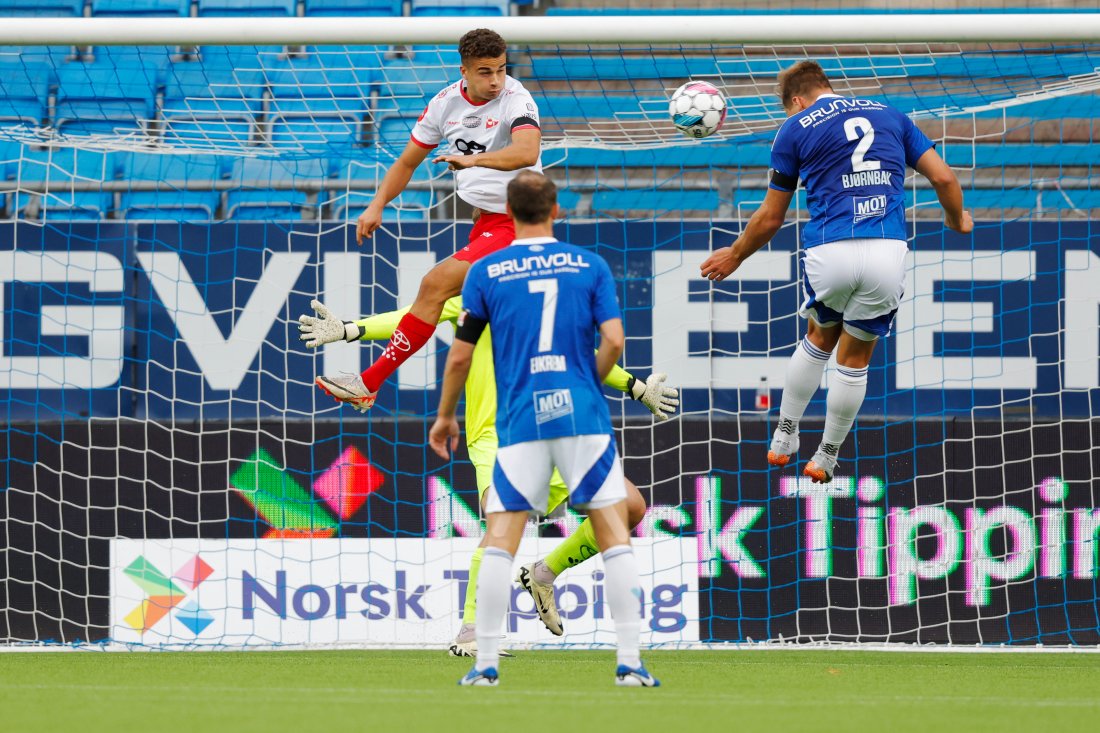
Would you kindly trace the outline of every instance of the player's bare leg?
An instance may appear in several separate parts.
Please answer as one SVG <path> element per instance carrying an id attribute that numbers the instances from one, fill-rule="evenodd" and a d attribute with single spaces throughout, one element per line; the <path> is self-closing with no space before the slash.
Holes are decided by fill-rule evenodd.
<path id="1" fill-rule="evenodd" d="M 798 425 L 809 402 L 818 389 L 825 366 L 840 337 L 842 330 L 840 322 L 823 327 L 810 317 L 806 337 L 797 346 L 788 364 L 784 389 L 781 398 L 779 424 L 774 432 L 767 458 L 769 465 L 781 467 L 786 466 L 796 456 L 799 446 Z"/>
<path id="2" fill-rule="evenodd" d="M 563 540 L 544 558 L 520 568 L 516 580 L 533 598 L 536 610 L 547 629 L 552 633 L 559 636 L 563 634 L 563 626 L 557 606 L 553 584 L 558 576 L 567 569 L 581 564 L 600 552 L 600 546 L 596 540 L 592 521 L 586 518 L 574 533 Z M 626 478 L 627 496 L 625 502 L 627 510 L 627 526 L 631 531 L 641 522 L 647 510 L 646 501 L 635 484 Z"/>
<path id="3" fill-rule="evenodd" d="M 413 354 L 420 350 L 434 335 L 438 319 L 447 300 L 460 293 L 470 263 L 449 257 L 432 268 L 422 280 L 416 299 L 407 314 L 402 318 L 380 358 L 360 375 L 318 376 L 315 382 L 320 389 L 338 401 L 347 402 L 360 411 L 365 411 L 374 405 L 379 389 L 386 379 Z"/>
<path id="4" fill-rule="evenodd" d="M 589 510 L 589 515 L 597 541 L 601 547 L 606 573 L 605 587 L 607 599 L 615 625 L 617 641 L 616 650 L 617 655 L 616 684 L 620 686 L 643 687 L 657 687 L 660 683 L 645 668 L 641 661 L 639 648 L 640 620 L 639 600 L 642 593 L 636 559 L 630 544 L 626 501 L 621 501 L 613 505 Z"/>
<path id="5" fill-rule="evenodd" d="M 873 335 L 846 325 L 839 339 L 836 354 L 838 367 L 831 380 L 827 396 L 827 409 L 824 429 L 820 446 L 802 472 L 816 483 L 827 483 L 832 480 L 836 468 L 839 449 L 849 432 L 865 397 L 867 381 L 867 371 L 877 340 Z"/>

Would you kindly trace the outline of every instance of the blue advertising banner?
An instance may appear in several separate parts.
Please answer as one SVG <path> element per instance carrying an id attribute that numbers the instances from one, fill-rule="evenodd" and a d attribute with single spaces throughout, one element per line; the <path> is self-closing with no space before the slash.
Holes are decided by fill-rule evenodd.
<path id="1" fill-rule="evenodd" d="M 0 281 L 4 305 L 0 351 L 0 401 L 5 419 L 59 419 L 85 416 L 192 419 L 339 416 L 311 385 L 315 374 L 359 370 L 379 352 L 338 343 L 310 353 L 298 342 L 295 321 L 318 295 L 344 319 L 389 310 L 412 301 L 422 273 L 465 241 L 469 225 L 446 222 L 396 225 L 358 248 L 351 227 L 324 222 L 183 224 L 100 222 L 41 226 L 17 222 L 0 230 Z M 916 225 L 906 292 L 893 332 L 872 363 L 865 414 L 911 416 L 1024 414 L 1056 417 L 1095 415 L 1100 404 L 1100 226 L 1096 221 L 981 223 L 972 238 L 946 233 L 938 223 Z M 794 227 L 789 227 L 726 282 L 714 286 L 697 275 L 709 249 L 732 241 L 737 224 L 687 221 L 562 224 L 558 235 L 604 255 L 618 278 L 629 338 L 625 366 L 638 372 L 665 371 L 685 392 L 685 412 L 753 410 L 756 392 L 764 387 L 778 396 L 785 362 L 804 329 L 795 313 L 801 297 Z M 424 414 L 432 410 L 450 328 L 441 328 L 435 345 L 406 365 L 375 408 L 380 414 Z M 818 400 L 809 413 L 824 411 Z"/>

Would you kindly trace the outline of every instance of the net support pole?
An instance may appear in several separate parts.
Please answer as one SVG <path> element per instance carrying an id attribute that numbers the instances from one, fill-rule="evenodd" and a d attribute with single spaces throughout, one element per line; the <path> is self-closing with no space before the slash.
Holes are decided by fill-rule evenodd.
<path id="1" fill-rule="evenodd" d="M 362 18 L 5 18 L 0 27 L 0 45 L 339 45 L 404 43 L 423 44 L 452 43 L 471 26 L 489 27 L 501 33 L 511 43 L 533 44 L 558 43 L 565 39 L 578 44 L 612 44 L 645 42 L 779 44 L 1003 42 L 1047 41 L 1093 42 L 1100 37 L 1100 13 L 1032 14 L 900 14 L 775 16 L 732 15 L 700 16 L 511 17 L 473 18 L 436 17 Z"/>

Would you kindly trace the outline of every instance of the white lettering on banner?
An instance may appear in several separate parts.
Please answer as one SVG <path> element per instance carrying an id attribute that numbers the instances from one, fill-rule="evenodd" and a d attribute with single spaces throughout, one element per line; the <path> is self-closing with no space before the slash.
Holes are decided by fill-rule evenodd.
<path id="1" fill-rule="evenodd" d="M 87 356 L 11 356 L 0 354 L 0 389 L 97 389 L 110 387 L 119 380 L 123 367 L 123 334 L 124 314 L 122 306 L 94 305 L 40 307 L 41 336 L 87 337 Z M 123 288 L 123 267 L 116 257 L 102 252 L 54 251 L 43 253 L 8 250 L 0 254 L 0 300 L 4 299 L 4 289 L 14 282 L 43 283 L 87 283 L 91 293 L 121 292 Z M 0 344 L 6 343 L 4 328 L 7 320 L 0 317 Z"/>
<path id="2" fill-rule="evenodd" d="M 325 252 L 322 261 L 322 280 L 323 292 L 319 297 L 331 311 L 346 320 L 358 319 L 363 312 L 361 302 L 361 269 L 362 255 L 358 252 Z M 346 373 L 352 374 L 361 372 L 360 357 L 364 349 L 354 348 L 342 340 L 323 346 L 323 374 L 330 375 Z M 293 350 L 298 343 L 289 346 Z"/>
<path id="3" fill-rule="evenodd" d="M 136 256 L 147 273 L 155 291 L 174 321 L 182 339 L 186 344 L 210 387 L 217 390 L 233 390 L 239 387 L 249 370 L 279 313 L 285 306 L 292 288 L 309 259 L 309 252 L 288 252 L 272 254 L 247 303 L 233 308 L 240 311 L 228 338 L 224 336 L 178 254 L 174 252 L 139 252 Z"/>
<path id="4" fill-rule="evenodd" d="M 1066 251 L 1065 262 L 1065 291 L 1064 313 L 1065 333 L 1064 350 L 1065 370 L 1064 387 L 1071 389 L 1087 389 L 1100 387 L 1100 288 L 1096 287 L 1100 279 L 1100 257 L 1088 250 Z"/>
<path id="5" fill-rule="evenodd" d="M 459 629 L 470 560 L 478 539 L 402 539 L 240 540 L 112 540 L 110 637 L 124 643 L 239 646 L 271 644 L 384 644 L 444 646 Z M 643 595 L 641 644 L 698 641 L 698 580 L 694 571 L 694 543 L 689 539 L 634 540 Z M 597 557 L 573 569 L 556 586 L 566 632 L 561 638 L 550 635 L 536 615 L 530 595 L 517 586 L 510 588 L 511 606 L 507 627 L 509 642 L 570 645 L 615 644 L 616 636 L 607 604 L 602 560 Z M 516 559 L 524 564 L 544 555 L 561 540 L 556 538 L 525 538 Z M 170 586 L 155 602 L 167 613 L 150 615 L 157 584 Z"/>
<path id="6" fill-rule="evenodd" d="M 789 355 L 771 357 L 724 355 L 720 358 L 712 358 L 709 353 L 693 353 L 689 346 L 690 334 L 697 333 L 747 332 L 750 328 L 767 328 L 767 313 L 760 322 L 750 322 L 747 304 L 743 302 L 689 301 L 689 284 L 693 281 L 705 282 L 699 275 L 700 264 L 712 253 L 700 250 L 658 251 L 654 253 L 652 320 L 654 370 L 674 374 L 680 388 L 727 389 L 757 388 L 762 378 L 767 378 L 771 388 L 782 388 Z M 746 281 L 791 282 L 794 257 L 793 253 L 762 251 L 748 259 L 726 282 Z M 797 297 L 792 289 L 792 307 L 797 307 Z"/>
<path id="7" fill-rule="evenodd" d="M 896 322 L 896 376 L 898 389 L 1035 389 L 1037 381 L 1037 360 L 1033 357 L 936 357 L 936 334 L 944 332 L 988 333 L 994 331 L 993 306 L 990 302 L 937 302 L 935 295 L 936 283 L 946 281 L 981 282 L 1005 282 L 1035 279 L 1035 254 L 1031 252 L 997 252 L 945 251 L 941 252 L 909 252 L 906 279 L 906 293 L 899 307 Z M 1028 336 L 1026 322 L 1007 329 L 1019 328 L 1019 333 L 1004 333 L 1005 339 Z"/>

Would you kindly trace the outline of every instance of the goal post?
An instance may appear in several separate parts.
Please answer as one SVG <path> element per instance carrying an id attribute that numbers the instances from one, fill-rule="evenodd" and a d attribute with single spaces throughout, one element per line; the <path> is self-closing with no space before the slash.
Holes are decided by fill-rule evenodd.
<path id="1" fill-rule="evenodd" d="M 641 487 L 650 509 L 635 533 L 644 591 L 643 644 L 673 647 L 767 643 L 887 644 L 1078 649 L 1100 646 L 1100 417 L 1100 209 L 1095 122 L 1100 104 L 1100 14 L 931 14 L 430 18 L 6 19 L 0 26 L 0 295 L 0 405 L 8 429 L 0 447 L 0 648 L 47 644 L 156 648 L 311 646 L 442 647 L 458 629 L 469 560 L 482 532 L 472 467 L 465 457 L 444 464 L 425 448 L 452 329 L 447 325 L 389 381 L 366 418 L 322 400 L 313 376 L 362 370 L 382 346 L 334 344 L 312 353 L 297 341 L 296 320 L 317 296 L 344 320 L 409 305 L 425 272 L 467 242 L 469 212 L 442 166 L 422 165 L 369 244 L 356 245 L 353 226 L 431 96 L 457 78 L 457 38 L 470 27 L 492 27 L 508 39 L 510 69 L 539 103 L 546 173 L 558 183 L 564 214 L 556 233 L 607 258 L 616 277 L 628 336 L 623 365 L 636 376 L 663 371 L 682 392 L 682 414 L 658 425 L 640 405 L 609 390 L 626 475 Z M 764 462 L 787 360 L 801 337 L 799 253 L 805 194 L 796 195 L 786 227 L 729 281 L 712 285 L 698 276 L 707 252 L 732 241 L 766 193 L 770 141 L 785 116 L 773 94 L 776 73 L 803 57 L 820 60 L 839 93 L 880 98 L 914 117 L 958 174 L 978 226 L 968 238 L 945 231 L 933 190 L 914 174 L 907 181 L 910 245 L 905 300 L 870 369 L 868 395 L 832 483 L 822 488 Z M 569 569 L 557 584 L 567 635 L 552 638 L 517 591 L 506 625 L 511 645 L 597 647 L 614 643 L 599 558 Z M 730 101 L 722 131 L 702 141 L 681 137 L 669 121 L 667 95 L 691 77 L 714 83 Z M 520 558 L 541 556 L 582 521 L 569 510 L 531 524 Z M 819 391 L 804 420 L 805 443 L 815 440 L 826 405 Z"/>

